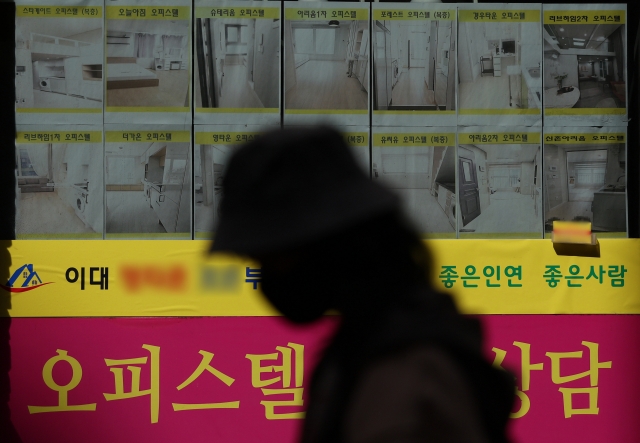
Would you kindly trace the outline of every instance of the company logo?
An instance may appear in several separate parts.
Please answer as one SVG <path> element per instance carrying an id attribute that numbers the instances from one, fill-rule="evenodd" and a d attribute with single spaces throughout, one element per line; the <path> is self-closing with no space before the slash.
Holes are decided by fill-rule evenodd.
<path id="1" fill-rule="evenodd" d="M 4 289 L 9 292 L 13 292 L 17 293 L 29 291 L 54 282 L 43 282 L 35 270 L 33 264 L 26 264 L 16 270 L 8 281 L 6 285 L 0 285 Z"/>

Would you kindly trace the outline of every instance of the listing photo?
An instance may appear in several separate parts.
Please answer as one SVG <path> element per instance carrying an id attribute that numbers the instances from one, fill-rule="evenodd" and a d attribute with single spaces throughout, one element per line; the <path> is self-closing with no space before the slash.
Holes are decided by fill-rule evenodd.
<path id="1" fill-rule="evenodd" d="M 320 20 L 285 20 L 284 40 L 285 50 L 284 68 L 285 86 L 285 108 L 292 110 L 312 109 L 333 110 L 367 110 L 370 69 L 369 64 L 369 22 L 365 20 L 327 19 Z"/>
<path id="2" fill-rule="evenodd" d="M 452 20 L 373 20 L 373 58 L 374 62 L 373 85 L 373 110 L 414 110 L 431 111 L 455 110 L 455 86 L 456 82 L 454 53 L 456 38 Z"/>
<path id="3" fill-rule="evenodd" d="M 459 91 L 459 107 L 461 111 L 466 109 L 489 110 L 542 110 L 541 54 L 542 50 L 540 22 L 517 22 L 503 21 L 499 22 L 465 21 L 460 20 L 459 25 L 458 73 L 460 78 Z"/>
<path id="4" fill-rule="evenodd" d="M 197 108 L 279 108 L 280 96 L 280 19 L 196 18 L 196 56 L 194 60 L 195 66 L 195 102 Z"/>
<path id="5" fill-rule="evenodd" d="M 544 41 L 544 97 L 545 109 L 568 108 L 626 108 L 625 57 L 625 24 L 604 23 L 602 24 L 545 24 L 543 29 Z"/>
<path id="6" fill-rule="evenodd" d="M 515 238 L 542 238 L 541 146 L 537 144 L 463 144 L 458 147 L 459 232 L 461 237 L 486 238 L 500 237 Z"/>
<path id="7" fill-rule="evenodd" d="M 544 198 L 545 204 L 545 232 L 553 231 L 553 221 L 583 221 L 592 222 L 592 232 L 614 232 L 627 234 L 626 189 L 626 151 L 625 144 L 544 144 L 545 172 Z"/>
<path id="8" fill-rule="evenodd" d="M 189 46 L 190 20 L 156 20 L 106 19 L 106 30 L 107 72 L 106 102 L 108 107 L 188 107 L 190 103 L 190 51 Z"/>
<path id="9" fill-rule="evenodd" d="M 102 239 L 104 210 L 103 199 L 103 156 L 102 143 L 28 143 L 16 145 L 17 191 L 16 233 L 19 238 L 29 238 Z"/>
<path id="10" fill-rule="evenodd" d="M 57 18 L 17 17 L 15 42 L 16 72 L 15 89 L 16 108 L 93 109 L 101 113 L 103 97 L 103 31 L 101 18 Z"/>
<path id="11" fill-rule="evenodd" d="M 145 143 L 105 143 L 106 237 L 149 238 L 190 238 L 191 218 L 191 151 L 189 142 L 173 142 L 156 141 Z"/>
<path id="12" fill-rule="evenodd" d="M 456 230 L 455 155 L 455 148 L 451 146 L 420 146 L 386 147 L 374 146 L 372 161 L 372 179 L 386 185 L 401 197 L 405 212 L 424 238 L 455 238 Z"/>

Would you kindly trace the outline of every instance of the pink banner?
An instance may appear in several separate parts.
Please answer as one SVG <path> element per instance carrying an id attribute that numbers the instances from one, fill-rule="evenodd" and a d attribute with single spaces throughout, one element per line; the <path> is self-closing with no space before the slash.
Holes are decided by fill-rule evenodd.
<path id="1" fill-rule="evenodd" d="M 69 443 L 131 441 L 245 442 L 284 443 L 295 441 L 307 399 L 305 387 L 328 336 L 335 327 L 335 318 L 325 320 L 309 328 L 293 327 L 277 317 L 215 317 L 211 318 L 123 319 L 91 318 L 15 318 L 11 320 L 11 409 L 13 421 L 24 442 L 60 441 Z M 490 315 L 482 317 L 487 336 L 487 356 L 515 373 L 518 389 L 511 432 L 516 442 L 632 442 L 640 433 L 637 412 L 640 408 L 640 386 L 635 379 L 640 370 L 640 355 L 633 345 L 640 336 L 640 316 L 623 315 Z"/>

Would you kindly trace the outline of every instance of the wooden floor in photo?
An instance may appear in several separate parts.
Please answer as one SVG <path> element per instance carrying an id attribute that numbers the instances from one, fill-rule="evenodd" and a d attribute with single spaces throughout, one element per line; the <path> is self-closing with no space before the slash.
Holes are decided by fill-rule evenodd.
<path id="1" fill-rule="evenodd" d="M 159 86 L 154 86 L 135 88 L 130 88 L 107 90 L 107 98 L 106 105 L 110 107 L 183 107 L 188 106 L 189 82 L 189 70 L 170 70 L 166 71 L 153 71 L 157 76 L 159 80 Z"/>
<path id="2" fill-rule="evenodd" d="M 488 207 L 482 209 L 481 214 L 465 226 L 460 226 L 460 230 L 472 230 L 477 233 L 519 233 L 542 232 L 542 217 L 540 203 L 538 201 L 538 211 L 536 216 L 534 204 L 534 200 L 531 195 L 527 195 L 514 192 L 497 192 L 490 195 L 490 203 Z"/>
<path id="3" fill-rule="evenodd" d="M 85 225 L 83 221 L 77 216 L 73 207 L 59 198 L 57 192 L 36 192 L 21 194 L 18 204 L 16 222 L 16 232 L 18 235 L 25 234 L 38 234 L 77 233 L 93 233 L 94 231 Z"/>
<path id="4" fill-rule="evenodd" d="M 106 233 L 162 233 L 167 232 L 159 222 L 159 218 L 153 209 L 146 200 L 142 191 L 106 191 L 107 206 L 106 211 Z"/>

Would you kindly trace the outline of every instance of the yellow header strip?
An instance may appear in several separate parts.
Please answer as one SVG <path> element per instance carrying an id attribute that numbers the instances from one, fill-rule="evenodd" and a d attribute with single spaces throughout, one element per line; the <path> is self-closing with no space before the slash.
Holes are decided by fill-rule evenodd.
<path id="1" fill-rule="evenodd" d="M 341 109 L 337 110 L 333 109 L 334 110 L 320 109 L 286 109 L 284 114 L 339 114 L 350 115 L 359 114 L 361 115 L 368 114 L 368 110 L 363 110 Z"/>
<path id="2" fill-rule="evenodd" d="M 16 16 L 19 17 L 68 18 L 102 18 L 103 14 L 102 6 L 65 6 L 61 5 L 57 6 L 47 5 L 26 5 L 22 6 L 17 4 L 16 9 Z"/>
<path id="3" fill-rule="evenodd" d="M 116 142 L 131 143 L 140 142 L 149 143 L 162 141 L 169 142 L 190 142 L 191 138 L 191 134 L 190 131 L 142 131 L 133 130 L 129 131 L 106 131 L 106 143 Z"/>
<path id="4" fill-rule="evenodd" d="M 544 135 L 544 142 L 552 144 L 603 144 L 626 143 L 626 133 L 563 133 L 559 134 L 549 133 Z"/>
<path id="5" fill-rule="evenodd" d="M 461 109 L 458 111 L 459 115 L 540 115 L 541 113 L 540 109 L 533 108 L 531 109 Z"/>
<path id="6" fill-rule="evenodd" d="M 102 131 L 21 131 L 17 133 L 16 139 L 16 143 L 98 143 L 102 142 Z"/>
<path id="7" fill-rule="evenodd" d="M 249 113 L 279 113 L 279 108 L 204 108 L 198 107 L 196 109 L 196 113 Z"/>
<path id="8" fill-rule="evenodd" d="M 451 146 L 455 145 L 455 133 L 378 133 L 373 136 L 373 146 L 387 147 L 422 146 Z"/>
<path id="9" fill-rule="evenodd" d="M 106 19 L 112 19 L 153 20 L 191 20 L 190 6 L 107 6 L 107 12 Z"/>
<path id="10" fill-rule="evenodd" d="M 102 113 L 102 108 L 17 108 L 15 113 L 49 113 L 60 114 L 64 113 L 83 114 L 98 114 Z"/>
<path id="11" fill-rule="evenodd" d="M 214 7 L 196 7 L 196 11 L 195 13 L 197 18 L 210 18 L 233 19 L 280 19 L 280 9 L 275 7 L 242 7 L 220 6 L 216 6 Z"/>
<path id="12" fill-rule="evenodd" d="M 456 111 L 450 110 L 441 111 L 443 110 L 427 110 L 429 111 L 415 110 L 373 110 L 373 115 L 413 115 L 417 116 L 421 115 L 425 116 L 446 115 L 455 115 Z"/>
<path id="13" fill-rule="evenodd" d="M 217 132 L 197 132 L 195 135 L 196 143 L 205 145 L 208 144 L 217 144 L 232 145 L 243 144 L 254 140 L 260 136 L 260 133 L 254 132 L 232 132 L 221 131 Z"/>
<path id="14" fill-rule="evenodd" d="M 512 22 L 516 23 L 525 22 L 540 22 L 541 10 L 458 10 L 458 20 L 462 22 Z"/>
<path id="15" fill-rule="evenodd" d="M 556 11 L 552 10 L 544 10 L 544 24 L 561 24 L 565 25 L 578 24 L 624 24 L 626 19 L 626 11 L 622 10 L 560 10 Z"/>
<path id="16" fill-rule="evenodd" d="M 373 16 L 375 20 L 454 20 L 456 16 L 456 10 L 441 10 L 433 11 L 401 9 L 375 9 L 373 12 Z M 382 8 L 385 6 L 379 6 Z"/>
<path id="17" fill-rule="evenodd" d="M 545 109 L 545 116 L 559 116 L 582 115 L 625 115 L 627 112 L 626 108 L 552 108 L 548 109 Z"/>
<path id="18" fill-rule="evenodd" d="M 521 132 L 499 133 L 481 133 L 458 133 L 458 142 L 461 144 L 529 144 L 540 143 L 541 137 L 539 132 Z"/>
<path id="19" fill-rule="evenodd" d="M 369 134 L 366 132 L 344 132 L 343 135 L 347 143 L 352 146 L 369 146 Z"/>
<path id="20" fill-rule="evenodd" d="M 285 18 L 288 20 L 311 20 L 315 21 L 328 20 L 369 20 L 369 13 L 368 9 L 356 8 L 350 8 L 346 7 L 339 9 L 302 8 L 285 8 Z"/>
<path id="21" fill-rule="evenodd" d="M 115 107 L 107 106 L 106 109 L 107 112 L 162 112 L 180 112 L 182 113 L 191 111 L 189 107 Z"/>

